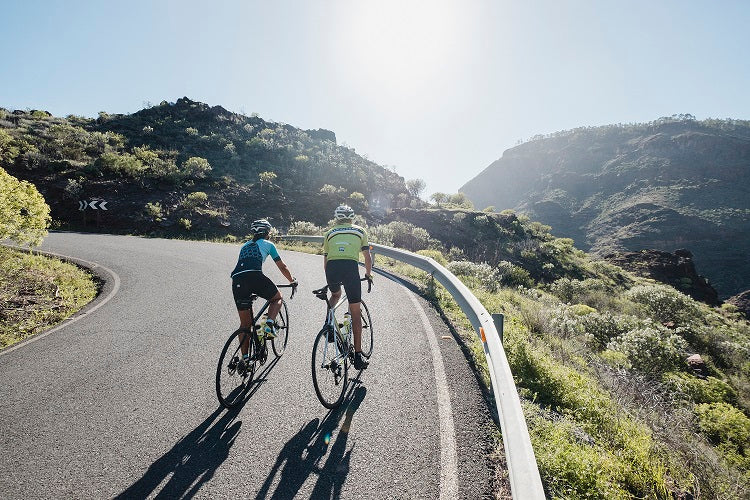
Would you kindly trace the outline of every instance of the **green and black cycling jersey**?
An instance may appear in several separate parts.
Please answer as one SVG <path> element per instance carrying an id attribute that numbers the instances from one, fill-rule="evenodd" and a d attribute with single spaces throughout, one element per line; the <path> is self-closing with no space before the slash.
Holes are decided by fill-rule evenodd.
<path id="1" fill-rule="evenodd" d="M 369 249 L 368 235 L 365 229 L 355 224 L 338 224 L 325 233 L 324 238 L 323 249 L 328 261 L 337 260 L 351 260 L 358 261 L 360 252 Z"/>

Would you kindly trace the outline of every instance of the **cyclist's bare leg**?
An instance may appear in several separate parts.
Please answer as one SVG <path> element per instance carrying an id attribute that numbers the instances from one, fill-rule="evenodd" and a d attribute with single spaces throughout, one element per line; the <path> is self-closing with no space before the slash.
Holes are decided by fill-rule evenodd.
<path id="1" fill-rule="evenodd" d="M 340 288 L 337 292 L 332 292 L 331 294 L 330 303 L 333 307 L 337 304 L 341 297 L 342 291 Z"/>
<path id="2" fill-rule="evenodd" d="M 238 314 L 240 318 L 240 328 L 244 328 L 248 331 L 252 331 L 253 318 L 250 310 L 238 310 Z M 239 337 L 245 339 L 241 344 L 241 351 L 244 356 L 248 353 L 249 341 L 250 335 L 246 335 Z"/>
<path id="3" fill-rule="evenodd" d="M 355 303 L 349 303 L 349 310 L 351 314 L 351 322 L 353 330 L 355 352 L 361 352 L 361 336 L 362 332 L 361 313 L 360 303 L 359 302 Z"/>
<path id="4" fill-rule="evenodd" d="M 275 320 L 276 317 L 281 308 L 282 302 L 282 296 L 280 292 L 277 292 L 277 294 L 269 300 L 268 317 L 270 319 Z"/>

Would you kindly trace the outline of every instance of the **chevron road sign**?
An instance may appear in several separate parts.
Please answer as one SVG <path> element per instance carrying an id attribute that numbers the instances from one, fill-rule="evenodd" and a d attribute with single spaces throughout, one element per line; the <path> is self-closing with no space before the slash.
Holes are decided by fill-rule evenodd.
<path id="1" fill-rule="evenodd" d="M 79 211 L 84 211 L 87 207 L 95 210 L 103 210 L 107 211 L 106 205 L 108 202 L 104 200 L 93 200 L 89 201 L 79 201 Z"/>

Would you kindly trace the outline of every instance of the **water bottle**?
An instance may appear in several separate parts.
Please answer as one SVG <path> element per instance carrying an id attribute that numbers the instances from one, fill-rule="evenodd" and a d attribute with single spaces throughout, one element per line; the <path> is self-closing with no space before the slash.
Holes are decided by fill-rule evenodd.
<path id="1" fill-rule="evenodd" d="M 263 314 L 260 319 L 259 325 L 257 325 L 257 330 L 256 328 L 257 335 L 259 340 L 263 340 L 265 337 L 265 330 L 264 330 L 266 323 L 267 318 L 267 314 Z"/>
<path id="2" fill-rule="evenodd" d="M 349 312 L 348 311 L 344 314 L 343 321 L 343 330 L 345 335 L 348 335 L 351 330 L 351 316 Z"/>

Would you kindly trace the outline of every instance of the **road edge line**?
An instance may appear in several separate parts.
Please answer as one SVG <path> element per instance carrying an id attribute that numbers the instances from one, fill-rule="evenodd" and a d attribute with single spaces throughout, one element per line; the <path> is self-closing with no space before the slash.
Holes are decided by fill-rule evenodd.
<path id="1" fill-rule="evenodd" d="M 440 433 L 440 461 L 441 465 L 440 484 L 440 500 L 458 499 L 457 462 L 457 448 L 451 400 L 442 355 L 437 340 L 436 334 L 414 292 L 408 289 L 400 278 L 391 275 L 392 279 L 396 280 L 404 287 L 421 319 L 431 352 L 436 385 Z"/>

